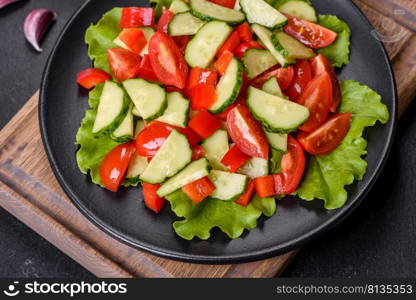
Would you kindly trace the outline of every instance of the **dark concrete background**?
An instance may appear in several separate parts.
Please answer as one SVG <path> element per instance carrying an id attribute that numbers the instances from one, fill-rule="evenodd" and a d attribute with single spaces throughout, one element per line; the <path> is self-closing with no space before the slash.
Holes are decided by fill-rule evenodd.
<path id="1" fill-rule="evenodd" d="M 416 190 L 415 177 L 416 121 L 413 117 L 416 112 L 416 102 L 400 121 L 398 133 L 389 161 L 375 187 L 361 206 L 342 224 L 327 234 L 302 249 L 283 275 L 287 277 L 414 277 L 416 272 L 416 256 L 414 255 L 416 247 L 416 203 L 415 198 Z M 0 11 L 0 129 L 4 126 L 34 92 L 38 89 L 44 65 L 56 38 L 70 16 L 84 0 L 31 0 L 18 3 Z M 57 277 L 86 278 L 94 276 L 28 228 L 4 210 L 0 209 L 0 277 Z M 43 42 L 44 52 L 39 55 L 24 40 L 22 26 L 24 18 L 31 9 L 42 7 L 56 10 L 59 17 Z"/>

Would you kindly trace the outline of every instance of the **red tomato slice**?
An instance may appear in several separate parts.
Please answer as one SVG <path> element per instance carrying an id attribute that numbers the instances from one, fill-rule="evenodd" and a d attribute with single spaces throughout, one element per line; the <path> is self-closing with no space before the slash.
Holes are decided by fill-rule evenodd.
<path id="1" fill-rule="evenodd" d="M 160 82 L 166 85 L 176 86 L 182 90 L 185 86 L 188 73 L 188 66 L 180 50 L 172 38 L 164 32 L 156 32 L 149 41 L 149 54 L 152 67 Z"/>
<path id="2" fill-rule="evenodd" d="M 182 54 L 185 51 L 186 47 L 190 41 L 190 40 L 189 36 L 185 35 L 181 36 L 176 36 L 172 37 L 175 42 L 179 48 Z"/>
<path id="3" fill-rule="evenodd" d="M 294 67 L 294 72 L 295 74 L 292 82 L 289 87 L 285 90 L 285 92 L 289 97 L 291 101 L 297 102 L 300 96 L 312 78 L 312 74 L 310 66 L 307 60 L 301 60 L 297 62 L 297 63 Z"/>
<path id="4" fill-rule="evenodd" d="M 93 68 L 92 68 L 79 72 L 77 75 L 77 83 L 81 85 L 81 86 L 85 88 L 90 89 L 94 87 L 99 84 L 103 83 L 108 80 L 110 80 L 113 78 L 108 73 L 102 70 Z"/>
<path id="5" fill-rule="evenodd" d="M 217 115 L 215 116 L 221 120 L 226 121 L 228 116 L 228 114 L 231 110 L 240 105 L 246 106 L 246 99 L 247 98 L 239 96 L 236 101 L 227 108 L 226 110 L 219 114 L 215 114 Z"/>
<path id="6" fill-rule="evenodd" d="M 285 195 L 291 194 L 295 192 L 300 183 L 304 173 L 305 167 L 305 155 L 303 150 L 300 144 L 296 140 L 296 139 L 289 135 L 288 138 L 288 149 L 285 155 L 283 156 L 281 165 L 282 167 L 282 173 L 280 174 L 274 175 L 275 193 L 280 195 L 287 194 Z"/>
<path id="7" fill-rule="evenodd" d="M 120 82 L 137 77 L 139 70 L 141 62 L 141 57 L 135 54 L 130 51 L 120 48 L 113 48 L 108 50 L 108 59 L 110 66 L 110 68 L 115 78 Z"/>
<path id="8" fill-rule="evenodd" d="M 276 77 L 280 87 L 282 91 L 285 91 L 291 84 L 295 75 L 295 71 L 293 67 L 289 66 L 290 67 L 280 68 L 277 71 Z"/>
<path id="9" fill-rule="evenodd" d="M 153 184 L 143 183 L 142 188 L 144 199 L 144 200 L 146 207 L 153 211 L 153 212 L 158 213 L 162 210 L 166 202 L 167 201 L 163 198 L 162 198 L 157 195 L 157 191 L 160 187 L 162 185 L 158 184 Z"/>
<path id="10" fill-rule="evenodd" d="M 332 117 L 316 130 L 310 133 L 303 132 L 299 133 L 297 137 L 299 141 L 307 152 L 313 155 L 322 155 L 327 154 L 336 149 L 343 140 L 347 134 L 349 130 L 351 121 L 351 113 L 342 113 L 331 116 Z"/>
<path id="11" fill-rule="evenodd" d="M 144 55 L 139 67 L 138 72 L 138 77 L 144 79 L 148 81 L 154 82 L 158 82 L 158 78 L 153 70 L 150 60 L 150 58 L 148 54 Z"/>
<path id="12" fill-rule="evenodd" d="M 238 47 L 241 42 L 239 35 L 239 33 L 235 30 L 234 30 L 217 53 L 217 58 L 221 57 L 224 52 L 228 51 L 232 53 L 234 53 L 235 49 Z"/>
<path id="13" fill-rule="evenodd" d="M 157 121 L 153 121 L 140 132 L 136 139 L 136 146 L 138 153 L 142 156 L 149 157 L 153 157 L 158 151 L 171 133 L 173 129 L 170 125 Z"/>
<path id="14" fill-rule="evenodd" d="M 312 71 L 313 76 L 316 76 L 326 72 L 330 75 L 331 80 L 333 89 L 333 100 L 330 109 L 331 112 L 336 112 L 338 107 L 341 103 L 342 95 L 338 78 L 330 61 L 327 57 L 322 54 L 317 55 L 317 56 L 310 60 L 310 64 Z"/>
<path id="15" fill-rule="evenodd" d="M 136 150 L 134 143 L 127 143 L 118 146 L 108 153 L 102 162 L 99 169 L 99 174 L 101 181 L 108 190 L 115 192 L 117 192 L 120 184 L 123 179 L 128 167 L 130 161 L 132 157 Z"/>
<path id="16" fill-rule="evenodd" d="M 236 29 L 239 34 L 240 39 L 241 41 L 248 42 L 253 41 L 253 33 L 251 29 L 249 24 L 246 22 L 237 27 Z"/>
<path id="17" fill-rule="evenodd" d="M 240 59 L 244 56 L 245 52 L 250 49 L 264 49 L 264 47 L 258 43 L 254 41 L 247 41 L 249 42 L 244 42 L 239 45 L 235 50 L 234 52 L 236 57 L 237 57 Z"/>
<path id="18" fill-rule="evenodd" d="M 310 116 L 307 122 L 298 129 L 307 132 L 312 132 L 325 122 L 328 116 L 331 104 L 332 104 L 332 85 L 329 76 L 327 72 L 326 72 L 319 75 L 312 80 L 307 87 L 299 99 L 298 103 L 308 108 L 310 112 Z"/>
<path id="19" fill-rule="evenodd" d="M 125 7 L 122 11 L 120 26 L 122 28 L 129 28 L 144 27 L 148 26 L 153 27 L 154 23 L 154 11 L 152 8 L 132 7 Z"/>
<path id="20" fill-rule="evenodd" d="M 267 139 L 260 123 L 255 120 L 247 108 L 243 106 L 237 106 L 228 113 L 227 120 L 227 129 L 232 139 L 242 152 L 251 157 L 255 157 L 259 158 L 268 159 L 269 155 L 269 148 Z"/>
<path id="21" fill-rule="evenodd" d="M 326 47 L 334 43 L 338 34 L 324 27 L 314 23 L 287 15 L 288 19 L 288 24 L 284 27 L 284 31 L 308 47 L 315 49 Z"/>
<path id="22" fill-rule="evenodd" d="M 168 31 L 168 26 L 174 16 L 174 13 L 164 7 L 163 8 L 163 12 L 158 22 L 157 26 L 157 30 L 163 32 L 167 33 Z"/>
<path id="23" fill-rule="evenodd" d="M 234 8 L 236 0 L 209 0 L 209 1 L 224 7 L 230 8 Z"/>
<path id="24" fill-rule="evenodd" d="M 126 28 L 119 34 L 119 38 L 129 49 L 131 51 L 136 54 L 140 54 L 144 47 L 146 46 L 147 42 L 146 38 L 143 32 L 140 30 L 136 28 Z"/>

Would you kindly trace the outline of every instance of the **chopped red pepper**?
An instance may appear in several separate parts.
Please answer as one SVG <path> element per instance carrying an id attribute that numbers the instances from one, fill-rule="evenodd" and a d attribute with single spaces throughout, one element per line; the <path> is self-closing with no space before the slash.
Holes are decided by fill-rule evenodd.
<path id="1" fill-rule="evenodd" d="M 77 75 L 77 83 L 81 85 L 81 86 L 85 88 L 90 89 L 94 87 L 99 84 L 103 83 L 108 80 L 110 80 L 113 78 L 108 73 L 100 69 L 91 68 L 80 72 Z"/>
<path id="2" fill-rule="evenodd" d="M 216 88 L 214 85 L 208 84 L 204 84 L 200 83 L 202 84 L 197 84 L 190 92 L 191 104 L 191 108 L 194 110 L 210 109 L 217 99 L 217 95 Z"/>
<path id="3" fill-rule="evenodd" d="M 191 70 L 187 82 L 187 89 L 190 90 L 199 84 L 205 84 L 216 85 L 217 83 L 218 76 L 216 72 L 212 70 L 203 69 L 199 67 L 196 67 Z"/>
<path id="4" fill-rule="evenodd" d="M 189 127 L 193 130 L 199 135 L 203 138 L 205 139 L 209 137 L 216 131 L 221 128 L 221 122 L 208 112 L 204 110 L 201 110 L 189 123 Z"/>
<path id="5" fill-rule="evenodd" d="M 246 190 L 242 196 L 237 200 L 235 202 L 240 205 L 246 207 L 251 201 L 255 193 L 255 184 L 254 180 L 250 180 L 250 182 L 249 182 Z"/>
<path id="6" fill-rule="evenodd" d="M 221 75 L 223 75 L 227 69 L 233 58 L 233 53 L 229 51 L 225 51 L 217 60 L 214 65 L 215 68 L 217 72 Z"/>
<path id="7" fill-rule="evenodd" d="M 182 190 L 193 202 L 197 203 L 200 203 L 214 192 L 216 188 L 215 186 L 208 177 L 204 177 L 189 184 L 183 187 L 182 186 Z"/>
<path id="8" fill-rule="evenodd" d="M 157 191 L 160 187 L 162 185 L 158 184 L 153 184 L 143 183 L 143 191 L 145 206 L 156 213 L 159 213 L 163 208 L 166 202 L 167 201 L 163 198 L 162 198 L 157 195 Z"/>
<path id="9" fill-rule="evenodd" d="M 190 40 L 189 36 L 185 35 L 181 36 L 174 36 L 172 37 L 175 42 L 182 53 L 184 53 L 185 50 Z"/>
<path id="10" fill-rule="evenodd" d="M 193 130 L 189 127 L 185 128 L 177 127 L 176 129 L 181 133 L 185 135 L 187 138 L 191 148 L 195 146 L 200 142 L 202 141 L 202 138 Z"/>
<path id="11" fill-rule="evenodd" d="M 139 68 L 138 77 L 153 82 L 158 82 L 158 79 L 153 69 L 151 64 L 149 55 L 147 54 L 145 55 L 144 55 Z"/>
<path id="12" fill-rule="evenodd" d="M 250 158 L 251 157 L 247 155 L 240 150 L 237 145 L 233 145 L 230 149 L 224 156 L 221 161 L 221 163 L 227 167 L 229 171 L 233 173 L 235 172 L 247 162 Z"/>
<path id="13" fill-rule="evenodd" d="M 149 26 L 153 27 L 154 23 L 154 11 L 152 8 L 130 7 L 125 7 L 122 11 L 120 26 L 122 28 L 129 28 L 144 27 Z"/>
<path id="14" fill-rule="evenodd" d="M 248 23 L 246 22 L 237 27 L 236 29 L 238 33 L 241 40 L 241 41 L 248 42 L 253 41 L 253 33 Z"/>
<path id="15" fill-rule="evenodd" d="M 135 28 L 126 28 L 119 34 L 119 38 L 129 49 L 131 51 L 136 54 L 140 54 L 144 47 L 146 46 L 147 42 L 146 38 L 142 30 Z"/>
<path id="16" fill-rule="evenodd" d="M 205 155 L 205 150 L 202 146 L 198 145 L 192 148 L 192 159 L 193 161 L 198 160 L 204 157 Z"/>
<path id="17" fill-rule="evenodd" d="M 239 35 L 239 34 L 236 30 L 231 33 L 231 34 L 220 49 L 217 54 L 217 56 L 218 58 L 222 56 L 225 51 L 230 51 L 228 52 L 234 53 L 235 50 L 241 42 Z"/>
<path id="18" fill-rule="evenodd" d="M 236 0 L 209 0 L 209 1 L 224 7 L 231 8 L 231 9 L 234 8 Z"/>
<path id="19" fill-rule="evenodd" d="M 258 43 L 254 41 L 247 41 L 249 42 L 244 42 L 239 45 L 235 50 L 235 56 L 239 58 L 240 59 L 244 56 L 245 52 L 250 49 L 264 49 L 264 47 Z"/>
<path id="20" fill-rule="evenodd" d="M 174 13 L 164 7 L 163 8 L 163 12 L 158 22 L 157 26 L 157 30 L 160 31 L 167 33 L 168 31 L 168 26 L 174 16 Z"/>
<path id="21" fill-rule="evenodd" d="M 270 175 L 268 176 L 260 177 L 254 179 L 256 191 L 258 197 L 263 198 L 264 198 L 276 195 L 275 188 L 275 180 L 274 175 Z"/>

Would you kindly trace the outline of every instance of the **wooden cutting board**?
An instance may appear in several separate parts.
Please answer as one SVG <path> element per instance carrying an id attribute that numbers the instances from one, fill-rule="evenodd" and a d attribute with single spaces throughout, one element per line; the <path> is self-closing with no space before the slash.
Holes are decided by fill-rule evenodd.
<path id="1" fill-rule="evenodd" d="M 98 277 L 268 277 L 278 276 L 294 256 L 296 251 L 273 258 L 251 263 L 228 265 L 201 265 L 178 262 L 156 257 L 129 247 L 111 238 L 88 221 L 73 205 L 60 188 L 51 170 L 43 148 L 39 131 L 37 110 L 39 93 L 36 93 L 0 133 L 0 205 L 9 212 Z M 401 115 L 416 95 L 416 51 L 416 0 L 354 0 L 371 21 L 385 40 L 395 40 L 385 43 L 391 59 L 398 84 L 400 111 Z M 398 39 L 390 38 L 399 35 Z"/>

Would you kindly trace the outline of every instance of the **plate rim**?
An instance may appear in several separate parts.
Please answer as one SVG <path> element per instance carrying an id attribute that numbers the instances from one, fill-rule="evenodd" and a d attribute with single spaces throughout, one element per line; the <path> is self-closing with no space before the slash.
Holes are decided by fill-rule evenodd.
<path id="1" fill-rule="evenodd" d="M 382 51 L 383 58 L 388 68 L 388 74 L 393 86 L 393 100 L 390 115 L 392 125 L 388 130 L 388 136 L 384 145 L 380 159 L 377 161 L 374 172 L 368 180 L 367 184 L 362 187 L 362 191 L 355 201 L 349 201 L 344 207 L 343 212 L 330 218 L 324 223 L 302 235 L 285 243 L 255 251 L 230 255 L 202 255 L 188 254 L 184 252 L 169 250 L 144 242 L 135 243 L 126 238 L 122 234 L 94 215 L 84 206 L 68 185 L 63 175 L 59 169 L 55 157 L 53 156 L 46 128 L 45 108 L 46 104 L 45 91 L 53 59 L 60 44 L 73 22 L 77 17 L 85 8 L 96 0 L 87 0 L 78 8 L 68 21 L 62 30 L 48 58 L 42 75 L 38 111 L 40 131 L 44 147 L 52 170 L 59 184 L 65 193 L 78 210 L 91 222 L 99 229 L 115 239 L 133 248 L 155 255 L 165 258 L 189 263 L 214 264 L 218 265 L 225 264 L 244 263 L 261 260 L 277 256 L 299 248 L 332 229 L 347 218 L 362 202 L 376 182 L 386 163 L 390 154 L 397 126 L 398 114 L 398 100 L 397 85 L 390 60 L 384 45 L 378 39 L 377 43 Z M 367 23 L 371 29 L 375 29 L 365 15 L 353 1 L 349 1 L 352 7 L 363 21 Z"/>

